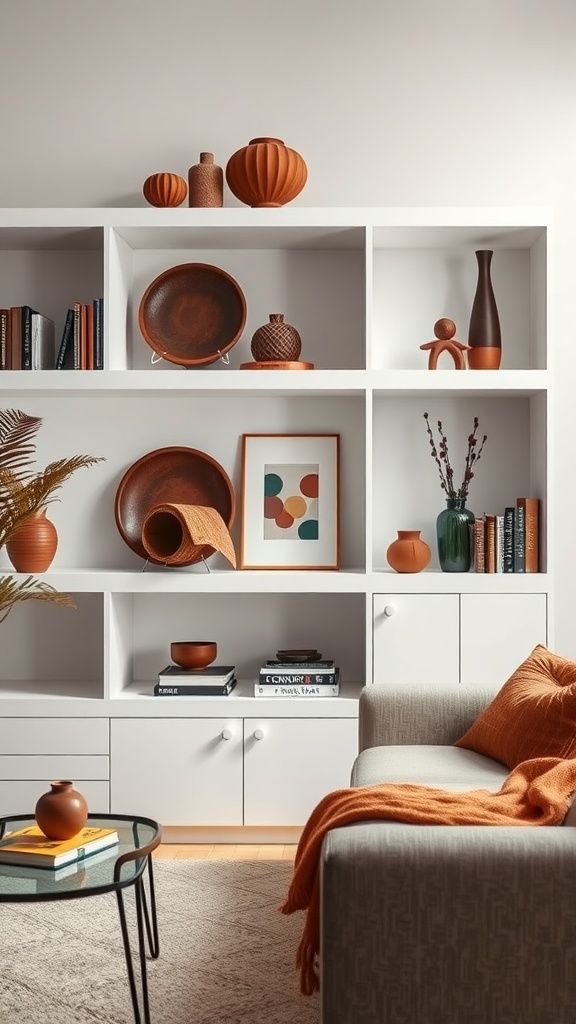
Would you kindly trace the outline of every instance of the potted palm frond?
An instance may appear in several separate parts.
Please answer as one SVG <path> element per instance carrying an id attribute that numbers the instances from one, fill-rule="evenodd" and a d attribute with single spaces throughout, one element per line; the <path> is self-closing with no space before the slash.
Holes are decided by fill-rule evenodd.
<path id="1" fill-rule="evenodd" d="M 34 440 L 42 422 L 41 418 L 30 416 L 19 410 L 0 410 L 0 547 L 5 545 L 11 562 L 18 572 L 43 572 L 51 562 L 57 546 L 57 536 L 55 528 L 45 515 L 47 506 L 58 498 L 56 493 L 63 484 L 77 469 L 90 466 L 103 460 L 99 457 L 80 455 L 58 460 L 50 464 L 41 472 L 34 472 L 29 469 L 35 454 Z M 42 581 L 36 581 L 30 575 L 25 581 L 17 581 L 8 576 L 0 577 L 0 622 L 4 620 L 15 603 L 31 599 L 50 600 L 73 607 L 72 600 Z"/>

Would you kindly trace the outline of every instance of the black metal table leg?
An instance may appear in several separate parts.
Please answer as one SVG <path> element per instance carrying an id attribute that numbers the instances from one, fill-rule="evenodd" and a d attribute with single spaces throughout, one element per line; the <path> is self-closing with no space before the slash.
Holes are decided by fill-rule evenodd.
<path id="1" fill-rule="evenodd" d="M 148 868 L 150 895 L 150 906 L 149 908 L 142 876 L 136 880 L 134 887 L 138 942 L 138 955 L 140 966 L 141 1006 L 139 1001 L 133 955 L 130 942 L 122 888 L 116 891 L 122 936 L 135 1024 L 151 1024 L 150 1017 L 146 959 L 146 938 L 151 958 L 156 959 L 159 955 L 159 943 L 152 861 L 150 854 L 148 860 Z"/>

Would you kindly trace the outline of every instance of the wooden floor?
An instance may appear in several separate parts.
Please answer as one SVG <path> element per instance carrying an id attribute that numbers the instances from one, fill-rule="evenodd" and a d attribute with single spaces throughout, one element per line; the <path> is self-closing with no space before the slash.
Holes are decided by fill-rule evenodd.
<path id="1" fill-rule="evenodd" d="M 275 859 L 293 862 L 296 851 L 296 845 L 269 844 L 172 844 L 165 843 L 158 847 L 154 855 L 156 859 L 206 859 L 210 858 L 252 860 L 262 859 L 269 860 Z"/>

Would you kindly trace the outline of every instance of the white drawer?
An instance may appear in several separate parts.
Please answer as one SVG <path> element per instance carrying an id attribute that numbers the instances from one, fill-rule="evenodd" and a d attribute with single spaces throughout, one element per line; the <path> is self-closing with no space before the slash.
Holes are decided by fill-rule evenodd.
<path id="1" fill-rule="evenodd" d="M 1 816 L 6 816 L 12 814 L 33 814 L 36 803 L 39 797 L 50 789 L 50 780 L 20 781 L 0 781 L 0 800 Z M 90 813 L 109 813 L 109 782 L 82 779 L 74 782 L 75 787 L 83 794 L 87 801 Z"/>
<path id="2" fill-rule="evenodd" d="M 105 718 L 0 718 L 0 754 L 109 754 L 109 720 Z"/>
<path id="3" fill-rule="evenodd" d="M 109 758 L 105 756 L 43 755 L 2 755 L 0 759 L 0 780 L 8 781 L 17 780 L 32 780 L 47 779 L 51 781 L 58 779 L 69 779 L 75 784 L 78 779 L 109 780 Z"/>

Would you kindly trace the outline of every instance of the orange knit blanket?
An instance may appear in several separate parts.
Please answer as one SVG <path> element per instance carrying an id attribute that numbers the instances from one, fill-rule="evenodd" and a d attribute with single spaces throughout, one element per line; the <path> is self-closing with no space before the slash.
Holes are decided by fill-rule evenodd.
<path id="1" fill-rule="evenodd" d="M 338 790 L 328 794 L 314 809 L 305 826 L 298 845 L 293 874 L 286 899 L 279 909 L 285 914 L 307 909 L 303 935 L 297 951 L 296 964 L 300 971 L 300 987 L 303 994 L 309 995 L 319 989 L 319 968 L 318 961 L 320 941 L 319 902 L 319 866 L 322 841 L 329 830 L 360 821 L 384 819 L 413 823 L 447 825 L 473 825 L 548 826 L 561 824 L 567 812 L 572 794 L 576 791 L 576 759 L 539 758 L 524 762 L 512 770 L 498 792 L 480 789 L 466 792 L 453 792 L 434 787 L 405 783 L 393 783 Z"/>

